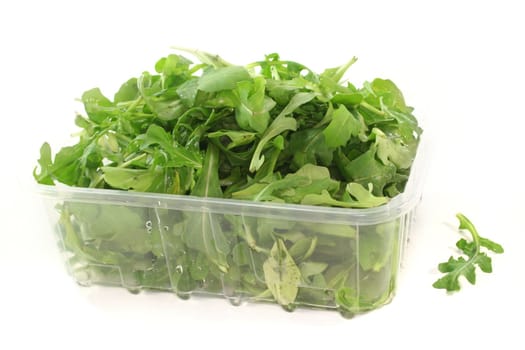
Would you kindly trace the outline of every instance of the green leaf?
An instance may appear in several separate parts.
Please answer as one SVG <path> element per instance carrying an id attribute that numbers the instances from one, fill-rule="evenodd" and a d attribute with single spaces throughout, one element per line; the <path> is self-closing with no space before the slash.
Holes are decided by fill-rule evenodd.
<path id="1" fill-rule="evenodd" d="M 249 245 L 245 242 L 240 242 L 233 247 L 232 252 L 232 259 L 235 265 L 239 266 L 243 266 L 250 265 L 251 259 L 250 261 L 250 256 L 251 254 L 249 249 L 250 249 Z"/>
<path id="2" fill-rule="evenodd" d="M 298 93 L 294 95 L 285 107 L 280 113 L 277 117 L 276 119 L 282 118 L 288 115 L 293 113 L 297 108 L 301 106 L 315 98 L 316 94 L 314 93 L 298 92 Z"/>
<path id="3" fill-rule="evenodd" d="M 328 147 L 335 148 L 346 145 L 352 136 L 357 136 L 362 133 L 363 133 L 366 127 L 349 112 L 343 104 L 339 108 L 335 109 L 330 123 L 323 132 Z"/>
<path id="4" fill-rule="evenodd" d="M 183 56 L 179 55 L 171 54 L 166 57 L 159 59 L 155 65 L 155 71 L 162 74 L 165 76 L 171 76 L 186 75 L 189 69 L 189 67 L 192 62 Z"/>
<path id="5" fill-rule="evenodd" d="M 256 138 L 257 133 L 248 131 L 226 130 L 219 130 L 207 134 L 207 137 L 211 139 L 220 139 L 220 143 L 221 142 L 226 145 L 226 149 L 230 150 L 240 146 L 243 146 L 252 143 Z"/>
<path id="6" fill-rule="evenodd" d="M 63 147 L 56 155 L 51 170 L 52 176 L 58 181 L 67 185 L 76 185 L 79 181 L 82 171 L 80 160 L 84 152 L 84 145 L 80 144 L 76 144 L 78 145 Z"/>
<path id="7" fill-rule="evenodd" d="M 227 257 L 230 252 L 230 244 L 220 225 L 221 215 L 213 214 L 206 209 L 201 212 L 187 213 L 187 219 L 184 231 L 182 235 L 183 240 L 188 247 L 206 254 L 207 258 L 219 268 L 223 272 L 228 272 L 229 267 Z"/>
<path id="8" fill-rule="evenodd" d="M 133 101 L 137 99 L 140 95 L 137 84 L 137 78 L 132 78 L 122 84 L 120 88 L 114 96 L 114 103 L 117 104 L 122 102 Z"/>
<path id="9" fill-rule="evenodd" d="M 264 162 L 265 156 L 260 156 L 266 144 L 272 139 L 282 133 L 289 130 L 296 130 L 297 126 L 297 123 L 295 119 L 287 117 L 283 117 L 275 119 L 265 132 L 262 137 L 258 143 L 253 155 L 252 159 L 250 163 L 249 170 L 252 172 L 256 171 L 260 169 Z"/>
<path id="10" fill-rule="evenodd" d="M 87 262 L 110 265 L 117 265 L 122 262 L 126 257 L 119 253 L 111 251 L 101 251 L 89 245 L 81 238 L 81 234 L 77 232 L 77 228 L 73 224 L 68 210 L 64 208 L 61 213 L 59 223 L 61 225 L 62 229 L 63 240 L 65 248 L 75 253 L 77 259 L 79 258 Z"/>
<path id="11" fill-rule="evenodd" d="M 113 103 L 102 94 L 99 88 L 94 88 L 83 93 L 82 98 L 81 98 L 89 118 L 91 120 L 98 124 L 102 123 L 105 120 L 110 116 L 113 107 Z"/>
<path id="12" fill-rule="evenodd" d="M 158 178 L 160 174 L 152 169 L 133 169 L 113 167 L 101 167 L 104 178 L 107 184 L 116 189 L 131 190 L 141 192 L 148 192 L 151 188 L 156 178 Z"/>
<path id="13" fill-rule="evenodd" d="M 327 263 L 317 262 L 305 262 L 300 265 L 300 269 L 302 277 L 304 278 L 308 278 L 312 276 L 318 275 L 324 272 L 328 266 L 328 264 Z"/>
<path id="14" fill-rule="evenodd" d="M 282 202 L 275 192 L 281 190 L 298 187 L 308 183 L 308 179 L 304 177 L 289 177 L 283 179 L 266 182 L 255 183 L 239 191 L 232 193 L 232 198 L 256 201 L 277 201 Z"/>
<path id="15" fill-rule="evenodd" d="M 195 186 L 192 191 L 192 195 L 203 197 L 222 197 L 222 192 L 221 188 L 218 174 L 219 154 L 218 150 L 213 144 L 209 144 L 204 161 L 202 171 Z"/>
<path id="16" fill-rule="evenodd" d="M 300 203 L 304 196 L 313 193 L 319 193 L 323 190 L 336 191 L 339 186 L 338 182 L 330 178 L 329 170 L 325 167 L 321 167 L 310 164 L 306 165 L 293 174 L 289 174 L 283 179 L 262 178 L 260 182 L 254 183 L 243 189 L 232 194 L 232 198 L 243 199 L 250 199 L 256 201 L 266 201 L 271 200 L 275 201 L 279 199 L 291 203 Z"/>
<path id="17" fill-rule="evenodd" d="M 379 129 L 375 128 L 371 131 L 375 136 L 375 140 L 377 147 L 377 156 L 384 165 L 394 164 L 399 169 L 406 169 L 410 167 L 415 157 L 417 145 L 413 144 L 407 145 L 398 137 L 392 136 L 389 137 Z"/>
<path id="18" fill-rule="evenodd" d="M 178 86 L 176 90 L 177 94 L 184 105 L 189 108 L 194 106 L 198 93 L 198 85 L 199 81 L 196 77 L 191 79 L 187 80 Z"/>
<path id="19" fill-rule="evenodd" d="M 187 166 L 197 168 L 202 167 L 202 160 L 199 153 L 189 149 L 178 146 L 167 132 L 160 126 L 153 124 L 148 127 L 148 128 L 143 138 L 143 148 L 156 144 L 158 145 L 171 156 L 171 162 L 172 166 Z"/>
<path id="20" fill-rule="evenodd" d="M 456 244 L 465 254 L 468 258 L 467 260 L 462 257 L 456 258 L 450 257 L 448 261 L 438 265 L 439 271 L 446 274 L 435 282 L 432 286 L 439 289 L 445 289 L 449 292 L 459 291 L 461 287 L 459 280 L 462 275 L 472 284 L 476 283 L 476 266 L 480 268 L 484 273 L 492 273 L 492 259 L 485 253 L 480 251 L 483 246 L 494 252 L 498 253 L 503 252 L 503 247 L 498 244 L 480 236 L 471 221 L 465 216 L 460 213 L 456 215 L 460 222 L 459 229 L 466 230 L 472 235 L 472 241 L 468 242 L 464 239 L 460 239 Z"/>
<path id="21" fill-rule="evenodd" d="M 396 167 L 391 164 L 386 165 L 379 162 L 376 158 L 377 147 L 373 144 L 368 151 L 347 163 L 339 162 L 338 168 L 349 182 L 355 182 L 364 186 L 373 185 L 373 194 L 377 196 L 382 196 L 385 185 L 393 181 L 396 171 Z"/>
<path id="22" fill-rule="evenodd" d="M 459 249 L 463 251 L 463 253 L 469 257 L 475 256 L 477 249 L 475 242 L 468 242 L 464 239 L 460 239 L 456 244 L 456 245 Z"/>
<path id="23" fill-rule="evenodd" d="M 40 149 L 40 157 L 38 161 L 40 168 L 40 173 L 37 173 L 37 168 L 34 169 L 33 174 L 34 177 L 38 183 L 48 185 L 53 185 L 54 183 L 51 177 L 52 167 L 52 161 L 51 148 L 48 143 L 44 143 Z"/>
<path id="24" fill-rule="evenodd" d="M 399 227 L 399 221 L 397 220 L 390 221 L 378 224 L 360 227 L 359 246 L 359 264 L 363 270 L 378 272 L 386 268 L 388 271 L 388 267 L 392 260 L 392 255 L 396 250 L 396 244 Z"/>
<path id="25" fill-rule="evenodd" d="M 151 76 L 148 72 L 144 72 L 137 81 L 138 90 L 146 105 L 144 110 L 152 113 L 157 118 L 163 121 L 169 121 L 178 119 L 180 117 L 186 112 L 187 108 L 184 104 L 178 97 L 176 93 L 176 89 L 167 89 L 163 87 L 163 79 L 159 76 Z"/>
<path id="26" fill-rule="evenodd" d="M 341 104 L 349 106 L 356 106 L 360 104 L 363 100 L 363 95 L 359 93 L 355 93 L 353 92 L 351 93 L 339 93 L 335 95 L 334 96 L 331 101 L 331 102 L 339 104 Z"/>
<path id="27" fill-rule="evenodd" d="M 193 280 L 200 281 L 205 280 L 208 274 L 210 269 L 208 265 L 208 261 L 206 255 L 202 254 L 197 254 L 196 258 L 192 260 L 191 265 L 189 265 L 189 271 L 190 275 Z"/>
<path id="28" fill-rule="evenodd" d="M 295 95 L 292 98 L 286 106 L 273 121 L 263 135 L 256 148 L 250 164 L 249 170 L 252 172 L 256 171 L 261 167 L 264 162 L 264 156 L 261 156 L 264 146 L 273 138 L 285 131 L 292 130 L 296 131 L 297 123 L 295 119 L 287 117 L 286 116 L 294 112 L 300 106 L 310 101 L 315 97 L 315 93 L 304 93 L 300 92 Z"/>
<path id="29" fill-rule="evenodd" d="M 237 83 L 242 81 L 251 79 L 251 78 L 248 72 L 244 67 L 238 66 L 229 66 L 206 70 L 200 78 L 198 84 L 198 89 L 207 92 L 217 92 L 223 90 L 231 90 L 235 88 Z"/>
<path id="30" fill-rule="evenodd" d="M 347 311 L 352 312 L 359 312 L 359 299 L 356 294 L 356 291 L 348 287 L 342 287 L 337 290 L 335 298 L 336 304 L 340 307 Z"/>
<path id="31" fill-rule="evenodd" d="M 298 239 L 290 248 L 289 251 L 290 255 L 297 261 L 303 261 L 307 259 L 312 255 L 315 250 L 317 243 L 317 237 L 306 237 Z"/>
<path id="32" fill-rule="evenodd" d="M 203 252 L 222 272 L 227 272 L 229 268 L 227 257 L 230 251 L 230 244 L 220 225 L 221 215 L 211 213 L 208 209 L 203 209 L 202 212 L 188 213 L 188 218 L 186 228 L 182 235 L 184 242 L 191 248 Z M 222 192 L 219 181 L 218 174 L 218 169 L 219 155 L 216 147 L 210 144 L 206 153 L 201 175 L 192 191 L 192 195 L 204 197 L 222 197 Z"/>
<path id="33" fill-rule="evenodd" d="M 503 247 L 499 244 L 492 241 L 486 238 L 481 237 L 478 233 L 477 230 L 471 221 L 467 217 L 458 212 L 457 217 L 460 223 L 459 229 L 466 230 L 472 234 L 473 238 L 473 244 L 477 246 L 478 245 L 486 248 L 496 253 L 503 253 L 504 251 Z"/>
<path id="34" fill-rule="evenodd" d="M 439 271 L 444 273 L 451 272 L 455 270 L 464 266 L 467 261 L 462 257 L 460 257 L 456 259 L 452 257 L 450 257 L 448 261 L 444 263 L 440 263 L 438 266 Z"/>
<path id="35" fill-rule="evenodd" d="M 298 292 L 298 288 L 301 278 L 301 272 L 288 252 L 284 243 L 281 239 L 277 239 L 271 250 L 270 255 L 263 265 L 264 275 L 265 281 L 268 288 L 277 302 L 281 305 L 286 306 L 294 303 Z"/>
<path id="36" fill-rule="evenodd" d="M 275 102 L 270 98 L 265 95 L 265 79 L 261 77 L 257 77 L 252 80 L 239 81 L 233 93 L 236 101 L 235 105 L 236 109 L 236 120 L 238 124 L 242 129 L 250 131 L 253 130 L 259 133 L 263 133 L 267 128 L 270 117 L 269 111 L 275 106 Z"/>
<path id="37" fill-rule="evenodd" d="M 305 230 L 309 231 L 316 235 L 323 235 L 339 237 L 344 238 L 355 238 L 356 233 L 356 229 L 352 226 L 345 224 L 320 223 L 319 223 L 308 223 L 303 225 Z"/>
<path id="38" fill-rule="evenodd" d="M 381 97 L 382 101 L 385 105 L 390 106 L 400 111 L 405 111 L 407 107 L 402 93 L 399 89 L 391 80 L 386 79 L 381 79 L 377 78 L 372 81 L 371 86 L 373 91 L 376 96 Z"/>
<path id="39" fill-rule="evenodd" d="M 313 193 L 305 195 L 301 201 L 301 204 L 313 205 L 332 206 L 348 208 L 368 208 L 382 205 L 388 202 L 388 198 L 384 197 L 377 197 L 357 183 L 349 183 L 346 188 L 347 192 L 351 197 L 346 200 L 338 200 L 333 198 L 327 190 L 322 190 L 320 194 L 313 194 Z"/>
<path id="40" fill-rule="evenodd" d="M 322 190 L 320 194 L 308 194 L 304 196 L 300 203 L 305 205 L 324 206 L 329 206 L 349 208 L 354 208 L 354 205 L 351 203 L 337 200 L 333 198 L 327 190 Z"/>
<path id="41" fill-rule="evenodd" d="M 480 253 L 476 262 L 482 271 L 486 273 L 491 273 L 492 271 L 492 259 L 484 253 Z"/>
<path id="42" fill-rule="evenodd" d="M 460 286 L 459 281 L 454 275 L 448 274 L 443 277 L 439 279 L 435 282 L 433 283 L 433 287 L 439 289 L 445 289 L 449 292 L 458 291 L 460 290 Z"/>
<path id="43" fill-rule="evenodd" d="M 291 135 L 289 144 L 285 151 L 288 154 L 293 155 L 293 168 L 298 169 L 309 163 L 312 164 L 318 164 L 327 166 L 331 164 L 333 159 L 333 149 L 331 149 L 325 141 L 325 135 L 322 128 L 314 128 L 312 129 L 307 129 L 295 132 Z"/>
<path id="44" fill-rule="evenodd" d="M 376 207 L 385 204 L 390 200 L 386 197 L 379 196 L 374 196 L 371 191 L 367 190 L 361 185 L 357 183 L 349 183 L 346 187 L 346 191 L 352 197 L 354 201 L 360 204 L 360 206 L 367 208 L 372 207 Z M 350 202 L 354 202 L 351 199 Z"/>
<path id="45" fill-rule="evenodd" d="M 502 254 L 500 253 L 504 253 L 504 249 L 501 245 L 486 238 L 480 237 L 480 244 L 481 246 L 486 248 L 495 253 Z"/>
<path id="46" fill-rule="evenodd" d="M 323 95 L 329 99 L 331 99 L 336 92 L 342 88 L 339 82 L 342 78 L 350 66 L 351 66 L 358 60 L 354 57 L 344 65 L 338 67 L 327 69 L 320 75 L 320 88 L 323 92 Z"/>

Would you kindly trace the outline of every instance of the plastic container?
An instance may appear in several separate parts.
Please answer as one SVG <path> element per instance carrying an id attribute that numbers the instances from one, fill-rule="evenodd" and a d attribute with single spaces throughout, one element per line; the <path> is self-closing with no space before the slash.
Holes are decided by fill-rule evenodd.
<path id="1" fill-rule="evenodd" d="M 121 286 L 133 292 L 143 290 L 160 290 L 172 292 L 185 299 L 194 293 L 225 297 L 236 305 L 246 300 L 277 303 L 289 311 L 298 306 L 339 310 L 345 317 L 375 309 L 391 301 L 395 291 L 396 280 L 415 209 L 421 195 L 420 160 L 416 159 L 404 192 L 383 206 L 369 209 L 351 209 L 266 203 L 172 195 L 38 185 L 36 190 L 42 196 L 64 257 L 68 271 L 80 285 L 96 284 Z"/>

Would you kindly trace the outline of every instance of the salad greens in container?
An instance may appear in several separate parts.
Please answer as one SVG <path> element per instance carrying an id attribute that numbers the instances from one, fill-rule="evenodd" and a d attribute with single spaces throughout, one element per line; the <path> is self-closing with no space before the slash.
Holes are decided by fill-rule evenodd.
<path id="1" fill-rule="evenodd" d="M 122 286 L 135 293 L 143 289 L 170 291 L 185 299 L 192 294 L 223 296 L 236 305 L 245 300 L 276 303 L 291 311 L 298 306 L 339 310 L 345 317 L 375 309 L 389 302 L 393 296 L 403 250 L 420 192 L 416 156 L 422 131 L 400 91 L 391 80 L 375 79 L 358 87 L 342 79 L 356 59 L 317 74 L 304 65 L 269 54 L 263 60 L 242 66 L 231 64 L 217 56 L 194 50 L 185 50 L 197 58 L 196 63 L 180 54 L 171 54 L 156 61 L 154 74 L 146 72 L 125 82 L 110 100 L 97 87 L 82 94 L 85 115 L 76 115 L 75 123 L 80 129 L 77 142 L 53 154 L 48 143 L 41 145 L 39 164 L 34 173 L 71 275 L 82 285 L 98 284 Z"/>

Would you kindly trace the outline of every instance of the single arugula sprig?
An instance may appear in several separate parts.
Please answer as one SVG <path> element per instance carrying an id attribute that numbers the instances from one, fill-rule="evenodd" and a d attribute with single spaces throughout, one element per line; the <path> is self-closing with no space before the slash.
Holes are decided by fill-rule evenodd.
<path id="1" fill-rule="evenodd" d="M 451 256 L 447 262 L 441 263 L 438 266 L 439 271 L 447 274 L 436 281 L 433 285 L 434 288 L 441 289 L 445 289 L 449 292 L 460 291 L 459 277 L 464 276 L 473 285 L 476 281 L 476 265 L 485 273 L 492 273 L 492 259 L 486 253 L 481 251 L 481 246 L 495 253 L 499 254 L 504 252 L 503 247 L 499 244 L 480 236 L 472 223 L 467 217 L 460 213 L 456 215 L 460 222 L 459 229 L 469 231 L 472 236 L 472 241 L 468 242 L 462 238 L 455 245 L 469 258 L 467 259 L 460 257 L 456 259 Z"/>

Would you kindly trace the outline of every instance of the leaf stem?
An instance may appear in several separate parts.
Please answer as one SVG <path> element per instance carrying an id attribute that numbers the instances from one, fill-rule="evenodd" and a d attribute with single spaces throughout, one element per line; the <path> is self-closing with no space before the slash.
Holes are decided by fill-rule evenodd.
<path id="1" fill-rule="evenodd" d="M 478 255 L 480 251 L 480 236 L 477 231 L 475 227 L 472 223 L 467 217 L 460 213 L 457 213 L 456 216 L 460 222 L 460 224 L 459 228 L 468 230 L 471 234 L 476 248 L 476 252 L 474 256 Z"/>
<path id="2" fill-rule="evenodd" d="M 128 166 L 132 163 L 136 161 L 140 160 L 148 155 L 146 154 L 148 153 L 142 153 L 137 156 L 133 158 L 126 161 L 127 162 L 122 163 L 117 166 L 119 168 L 124 168 Z"/>
<path id="3" fill-rule="evenodd" d="M 362 101 L 359 105 L 370 111 L 374 113 L 378 114 L 382 116 L 385 116 L 386 114 L 385 112 L 380 110 L 366 102 L 367 101 Z"/>

